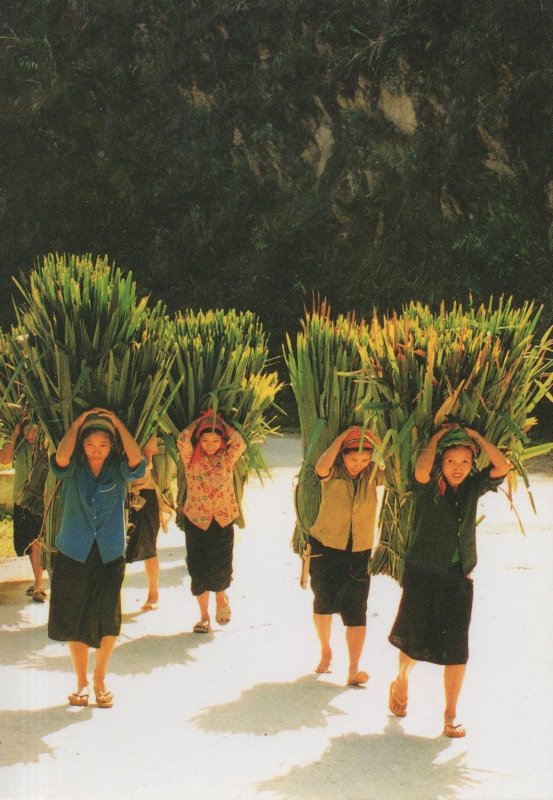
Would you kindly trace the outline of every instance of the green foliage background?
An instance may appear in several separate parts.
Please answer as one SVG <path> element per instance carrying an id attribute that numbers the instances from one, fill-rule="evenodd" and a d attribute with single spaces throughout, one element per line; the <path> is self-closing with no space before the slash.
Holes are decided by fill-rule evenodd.
<path id="1" fill-rule="evenodd" d="M 167 303 L 168 309 L 232 306 L 258 312 L 278 353 L 286 330 L 294 332 L 313 291 L 329 298 L 335 312 L 394 308 L 412 298 L 433 304 L 473 296 L 475 303 L 501 293 L 545 303 L 544 323 L 551 321 L 553 185 L 553 20 L 550 6 L 541 0 L 272 0 L 25 0 L 4 0 L 0 14 L 0 286 L 5 301 L 11 293 L 11 275 L 28 271 L 42 254 L 54 251 L 103 253 L 134 274 L 142 289 Z M 382 107 L 385 94 L 412 109 L 411 126 L 396 122 Z M 0 325 L 12 320 L 9 302 L 3 302 Z"/>

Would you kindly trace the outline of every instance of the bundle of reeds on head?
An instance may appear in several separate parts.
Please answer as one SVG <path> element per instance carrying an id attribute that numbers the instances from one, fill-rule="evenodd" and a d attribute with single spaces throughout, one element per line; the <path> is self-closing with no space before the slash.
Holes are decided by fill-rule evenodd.
<path id="1" fill-rule="evenodd" d="M 23 365 L 23 357 L 17 361 L 14 357 L 10 335 L 0 330 L 0 440 L 6 440 L 12 435 L 17 424 L 21 419 L 25 411 L 26 405 L 21 382 L 19 378 L 19 374 Z"/>
<path id="2" fill-rule="evenodd" d="M 13 360 L 25 359 L 20 375 L 25 396 L 45 435 L 50 451 L 54 451 L 73 420 L 84 410 L 97 406 L 108 408 L 116 413 L 142 446 L 157 427 L 164 414 L 169 373 L 174 356 L 167 330 L 169 326 L 164 307 L 159 303 L 150 308 L 146 297 L 139 300 L 131 271 L 125 275 L 105 258 L 93 259 L 89 256 L 48 254 L 31 272 L 25 284 L 17 281 L 18 295 L 15 303 L 18 335 L 10 338 Z M 52 542 L 59 511 L 50 502 L 54 486 L 46 484 L 48 516 L 47 541 Z"/>
<path id="3" fill-rule="evenodd" d="M 402 313 L 373 318 L 368 339 L 360 350 L 366 371 L 365 378 L 369 389 L 361 404 L 365 412 L 374 414 L 374 421 L 386 451 L 386 478 L 388 489 L 382 511 L 380 542 L 371 559 L 370 572 L 390 575 L 400 581 L 403 571 L 403 558 L 411 536 L 413 504 L 410 492 L 416 459 L 433 431 L 449 419 L 476 429 L 505 452 L 517 468 L 508 476 L 507 491 L 510 498 L 518 474 L 529 487 L 524 464 L 529 458 L 549 452 L 553 444 L 531 445 L 528 433 L 536 423 L 533 413 L 538 402 L 546 397 L 552 399 L 553 370 L 551 328 L 538 335 L 540 312 L 530 301 L 515 309 L 511 299 L 500 298 L 495 304 L 492 298 L 486 306 L 464 308 L 457 303 L 448 311 L 444 305 L 434 314 L 427 306 L 414 302 L 403 308 Z M 477 468 L 486 466 L 485 455 L 480 453 Z"/>
<path id="4" fill-rule="evenodd" d="M 320 503 L 320 482 L 315 475 L 315 465 L 318 459 L 341 431 L 353 424 L 368 424 L 373 412 L 365 413 L 361 403 L 371 386 L 355 373 L 364 367 L 359 345 L 366 343 L 368 331 L 363 321 L 357 322 L 354 314 L 340 315 L 333 319 L 328 301 L 315 301 L 312 310 L 306 312 L 294 344 L 288 335 L 286 339 L 285 359 L 289 372 L 291 386 L 297 403 L 301 433 L 303 458 L 295 489 L 296 522 L 292 540 L 292 547 L 296 553 L 301 554 L 317 515 Z"/>
<path id="5" fill-rule="evenodd" d="M 19 375 L 24 363 L 23 355 L 16 364 L 10 338 L 15 337 L 22 343 L 23 337 L 15 328 L 10 335 L 0 331 L 0 438 L 5 440 L 12 436 L 18 423 L 25 421 L 27 425 L 33 424 L 33 413 L 27 402 Z M 42 515 L 44 508 L 44 488 L 48 470 L 48 456 L 43 433 L 38 426 L 38 434 L 31 450 L 31 467 L 27 482 L 20 489 L 13 501 L 18 505 L 37 515 Z"/>
<path id="6" fill-rule="evenodd" d="M 174 437 L 208 408 L 219 414 L 239 431 L 246 441 L 247 449 L 236 465 L 234 472 L 235 493 L 241 510 L 244 484 L 251 469 L 260 474 L 266 469 L 260 447 L 267 435 L 277 431 L 275 398 L 281 387 L 277 371 L 270 369 L 268 339 L 261 322 L 253 312 L 216 309 L 196 312 L 189 310 L 177 313 L 173 322 L 173 334 L 177 352 L 171 372 L 169 388 L 173 396 L 167 410 L 168 428 Z M 177 464 L 177 508 L 181 510 L 186 494 L 186 482 L 180 459 L 176 458 Z M 177 511 L 177 524 L 182 525 L 181 512 Z M 242 512 L 237 524 L 243 528 L 244 521 Z"/>

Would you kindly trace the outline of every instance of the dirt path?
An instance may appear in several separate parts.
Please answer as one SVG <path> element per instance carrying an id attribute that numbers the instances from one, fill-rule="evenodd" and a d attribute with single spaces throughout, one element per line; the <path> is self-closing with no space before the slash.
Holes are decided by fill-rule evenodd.
<path id="1" fill-rule="evenodd" d="M 112 661 L 110 685 L 117 699 L 113 710 L 68 708 L 64 699 L 74 685 L 67 648 L 46 638 L 47 607 L 27 602 L 28 568 L 24 560 L 0 564 L 0 798 L 39 800 L 333 800 L 553 800 L 553 694 L 550 683 L 553 672 L 553 478 L 548 473 L 534 473 L 532 484 L 539 515 L 533 516 L 523 492 L 516 503 L 528 532 L 523 538 L 503 496 L 486 497 L 481 507 L 487 517 L 481 525 L 469 667 L 460 709 L 469 734 L 465 740 L 450 741 L 441 736 L 441 670 L 431 665 L 418 665 L 412 677 L 409 716 L 402 721 L 390 716 L 386 707 L 387 688 L 396 666 L 396 653 L 386 638 L 398 604 L 399 588 L 391 579 L 379 576 L 372 581 L 364 665 L 372 676 L 366 689 L 346 688 L 343 634 L 337 621 L 334 633 L 335 663 L 332 675 L 314 676 L 317 648 L 311 621 L 311 595 L 298 587 L 298 560 L 288 547 L 293 524 L 291 488 L 300 455 L 299 438 L 289 435 L 271 442 L 266 449 L 273 476 L 261 487 L 254 479 L 247 490 L 247 529 L 240 534 L 236 547 L 232 624 L 203 637 L 189 633 L 197 618 L 184 563 L 183 535 L 175 528 L 161 537 L 161 606 L 157 612 L 139 613 L 146 580 L 139 564 L 129 568 L 124 587 L 124 628 Z"/>

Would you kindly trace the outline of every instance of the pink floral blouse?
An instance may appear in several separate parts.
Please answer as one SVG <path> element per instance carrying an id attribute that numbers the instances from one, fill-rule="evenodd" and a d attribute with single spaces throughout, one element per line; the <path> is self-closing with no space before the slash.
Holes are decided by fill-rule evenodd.
<path id="1" fill-rule="evenodd" d="M 191 440 L 191 433 L 186 428 L 177 439 L 177 444 L 184 467 L 187 483 L 187 495 L 182 511 L 195 526 L 206 531 L 214 518 L 221 527 L 229 526 L 240 514 L 233 487 L 233 466 L 246 448 L 246 443 L 238 431 L 233 430 L 228 439 L 226 448 L 222 448 L 212 456 L 202 451 L 200 460 L 192 464 L 191 461 L 194 450 Z"/>

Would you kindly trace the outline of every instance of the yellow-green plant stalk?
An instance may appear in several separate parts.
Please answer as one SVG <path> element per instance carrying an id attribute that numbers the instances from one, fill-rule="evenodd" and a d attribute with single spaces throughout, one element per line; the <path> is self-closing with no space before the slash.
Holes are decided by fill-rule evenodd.
<path id="1" fill-rule="evenodd" d="M 97 406 L 109 408 L 117 414 L 142 446 L 158 426 L 170 399 L 167 393 L 169 373 L 175 355 L 167 331 L 169 324 L 163 305 L 148 306 L 148 298 L 139 298 L 131 271 L 126 274 L 103 258 L 93 259 L 89 256 L 49 254 L 32 270 L 25 283 L 15 281 L 18 291 L 15 306 L 17 321 L 17 336 L 10 337 L 11 354 L 15 362 L 24 359 L 20 375 L 25 397 L 44 434 L 50 452 L 54 452 L 73 421 L 82 411 Z M 51 503 L 53 485 L 47 480 L 45 504 L 48 509 L 46 551 L 50 552 L 57 527 L 57 502 Z"/>
<path id="2" fill-rule="evenodd" d="M 541 309 L 528 302 L 516 309 L 511 299 L 500 298 L 498 302 L 466 309 L 457 303 L 448 311 L 443 304 L 436 314 L 423 304 L 412 302 L 400 313 L 373 318 L 368 339 L 361 349 L 369 389 L 361 404 L 365 412 L 373 414 L 377 431 L 386 441 L 386 474 L 388 489 L 382 510 L 380 542 L 373 555 L 370 568 L 373 573 L 387 573 L 400 580 L 403 569 L 403 559 L 412 531 L 412 499 L 409 491 L 417 456 L 433 431 L 449 418 L 474 428 L 506 452 L 517 469 L 508 478 L 508 495 L 512 493 L 517 474 L 529 485 L 524 463 L 529 458 L 549 451 L 553 444 L 531 446 L 528 434 L 536 422 L 533 412 L 538 402 L 545 397 L 552 399 L 553 370 L 551 328 L 540 337 L 536 332 Z M 479 456 L 477 467 L 482 468 L 486 462 L 484 453 Z"/>
<path id="3" fill-rule="evenodd" d="M 0 330 L 0 439 L 8 439 L 12 434 L 17 424 L 20 420 L 26 408 L 26 404 L 19 374 L 23 366 L 23 359 L 15 360 L 10 335 Z"/>
<path id="4" fill-rule="evenodd" d="M 167 409 L 167 430 L 175 436 L 206 409 L 210 408 L 236 427 L 246 441 L 247 450 L 235 466 L 234 475 L 235 492 L 241 509 L 244 484 L 251 469 L 260 474 L 266 469 L 260 448 L 267 435 L 276 432 L 276 415 L 279 410 L 275 403 L 276 396 L 281 387 L 277 372 L 270 369 L 268 339 L 261 322 L 253 312 L 217 309 L 208 310 L 177 312 L 173 322 L 173 335 L 176 346 L 176 357 L 170 373 L 169 390 L 173 395 Z M 178 490 L 177 507 L 181 509 L 186 495 L 186 481 L 180 460 L 176 457 Z M 177 515 L 177 524 L 183 525 L 180 510 Z M 242 511 L 237 525 L 244 526 Z"/>
<path id="5" fill-rule="evenodd" d="M 167 390 L 169 372 L 174 358 L 166 331 L 169 323 L 160 302 L 150 309 L 147 298 L 138 298 L 131 271 L 126 275 L 118 268 L 109 264 L 106 258 L 93 260 L 90 256 L 60 255 L 49 254 L 30 274 L 26 285 L 15 281 L 19 292 L 15 305 L 18 323 L 19 337 L 10 339 L 14 358 L 26 357 L 21 377 L 25 394 L 43 428 L 51 449 L 55 449 L 74 418 L 83 411 L 94 406 L 108 407 L 118 414 L 142 446 L 146 442 L 164 412 L 162 402 Z"/>
<path id="6" fill-rule="evenodd" d="M 363 411 L 362 402 L 369 389 L 367 382 L 359 379 L 358 372 L 364 368 L 360 345 L 366 341 L 368 331 L 363 321 L 357 322 L 353 314 L 341 315 L 332 320 L 330 305 L 325 300 L 314 304 L 312 310 L 306 312 L 294 344 L 287 335 L 284 355 L 290 377 L 290 383 L 297 403 L 302 443 L 303 458 L 295 490 L 296 522 L 291 544 L 296 553 L 302 552 L 317 514 L 320 502 L 320 483 L 315 474 L 315 465 L 319 457 L 341 431 L 353 424 L 366 424 L 373 413 Z"/>

